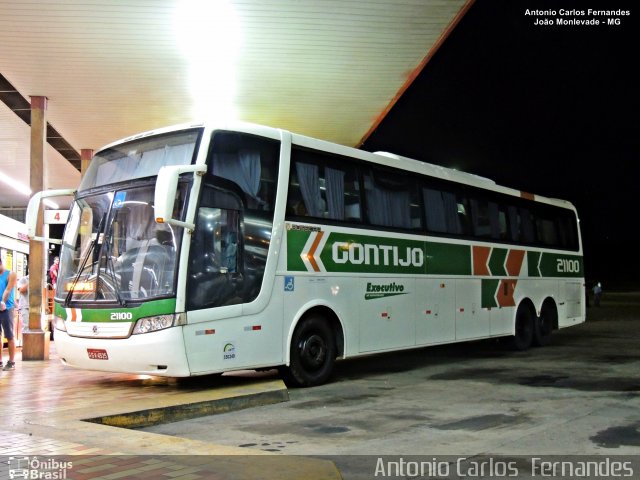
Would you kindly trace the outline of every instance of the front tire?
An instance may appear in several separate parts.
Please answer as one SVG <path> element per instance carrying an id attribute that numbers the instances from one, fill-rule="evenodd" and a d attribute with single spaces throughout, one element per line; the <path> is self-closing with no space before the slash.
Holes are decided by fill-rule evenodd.
<path id="1" fill-rule="evenodd" d="M 515 325 L 515 333 L 510 340 L 510 345 L 512 349 L 519 351 L 523 351 L 528 349 L 532 345 L 534 333 L 534 326 L 535 316 L 531 308 L 527 305 L 521 304 L 516 312 Z"/>
<path id="2" fill-rule="evenodd" d="M 334 333 L 326 320 L 321 315 L 312 315 L 300 321 L 294 332 L 290 349 L 290 364 L 288 368 L 283 370 L 285 382 L 290 386 L 301 387 L 308 387 L 322 384 L 329 378 L 333 370 L 336 356 L 336 345 Z"/>

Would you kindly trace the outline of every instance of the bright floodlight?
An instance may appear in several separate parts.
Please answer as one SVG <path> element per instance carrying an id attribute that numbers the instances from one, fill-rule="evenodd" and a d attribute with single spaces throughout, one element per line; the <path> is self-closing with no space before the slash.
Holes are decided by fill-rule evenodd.
<path id="1" fill-rule="evenodd" d="M 236 76 L 237 60 L 241 42 L 239 22 L 233 7 L 227 0 L 180 0 L 175 10 L 174 25 L 178 45 L 189 65 L 189 90 L 193 100 L 192 117 L 206 120 L 217 119 L 226 120 L 235 118 Z"/>

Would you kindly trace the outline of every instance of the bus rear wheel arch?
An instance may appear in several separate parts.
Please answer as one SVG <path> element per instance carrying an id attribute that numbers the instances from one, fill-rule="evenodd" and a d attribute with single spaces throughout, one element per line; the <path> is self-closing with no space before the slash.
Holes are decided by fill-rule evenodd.
<path id="1" fill-rule="evenodd" d="M 292 337 L 290 348 L 290 357 L 289 366 L 280 369 L 286 384 L 293 387 L 310 387 L 325 383 L 332 374 L 335 360 L 342 352 L 342 330 L 336 324 L 337 320 L 333 314 L 322 309 L 316 309 L 307 313 L 297 324 Z"/>

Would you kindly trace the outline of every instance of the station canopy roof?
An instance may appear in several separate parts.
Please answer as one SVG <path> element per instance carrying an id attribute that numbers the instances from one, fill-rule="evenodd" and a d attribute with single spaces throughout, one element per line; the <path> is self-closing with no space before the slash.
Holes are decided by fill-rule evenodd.
<path id="1" fill-rule="evenodd" d="M 29 96 L 47 96 L 49 128 L 45 168 L 45 188 L 67 188 L 79 185 L 80 149 L 95 149 L 120 138 L 162 126 L 208 119 L 234 119 L 268 125 L 351 146 L 358 146 L 416 75 L 472 2 L 468 0 L 227 0 L 0 0 L 0 109 L 0 207 L 26 207 L 28 195 L 11 189 L 6 183 L 29 185 Z"/>

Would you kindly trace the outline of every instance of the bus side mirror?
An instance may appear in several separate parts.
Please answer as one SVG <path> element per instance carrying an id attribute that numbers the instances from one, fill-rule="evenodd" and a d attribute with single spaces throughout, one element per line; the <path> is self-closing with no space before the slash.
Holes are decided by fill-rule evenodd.
<path id="1" fill-rule="evenodd" d="M 156 182 L 154 198 L 154 216 L 157 223 L 164 223 L 190 229 L 194 229 L 196 225 L 172 218 L 174 210 L 179 178 L 181 174 L 190 172 L 201 175 L 205 173 L 207 168 L 206 165 L 180 165 L 176 166 L 164 166 L 160 168 Z"/>
<path id="2" fill-rule="evenodd" d="M 46 198 L 64 196 L 72 196 L 76 193 L 76 189 L 58 189 L 56 190 L 48 190 L 35 193 L 30 199 L 27 207 L 26 216 L 27 234 L 30 239 L 35 241 L 46 242 L 57 244 L 61 244 L 62 240 L 36 236 L 36 230 L 38 218 L 38 214 L 42 200 Z"/>

